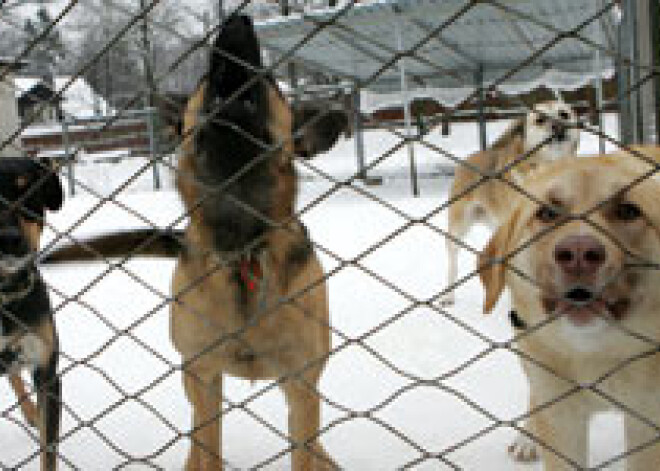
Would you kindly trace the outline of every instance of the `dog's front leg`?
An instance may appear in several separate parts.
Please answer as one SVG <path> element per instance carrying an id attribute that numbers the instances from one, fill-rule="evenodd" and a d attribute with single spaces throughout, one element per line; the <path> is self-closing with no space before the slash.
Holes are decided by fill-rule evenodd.
<path id="1" fill-rule="evenodd" d="M 543 383 L 547 389 L 543 392 L 543 398 L 531 401 L 541 406 L 542 410 L 535 412 L 530 418 L 529 430 L 535 430 L 538 437 L 538 443 L 545 471 L 566 471 L 586 468 L 588 456 L 588 433 L 589 421 L 591 414 L 587 407 L 584 397 L 579 393 L 575 395 L 559 399 L 563 391 L 559 388 L 548 388 L 549 380 Z M 555 399 L 560 401 L 545 408 L 544 404 L 550 403 Z M 549 389 L 553 389 L 556 394 L 549 394 Z"/>
<path id="2" fill-rule="evenodd" d="M 317 393 L 319 374 L 311 375 L 307 374 L 304 380 L 290 380 L 282 385 L 289 409 L 289 434 L 294 443 L 294 448 L 291 459 L 293 471 L 317 471 L 338 469 L 320 444 L 318 436 L 320 425 L 320 397 Z"/>
<path id="3" fill-rule="evenodd" d="M 656 469 L 660 466 L 660 443 L 658 443 L 658 433 L 653 428 L 628 414 L 624 417 L 626 444 L 626 451 L 631 453 L 626 459 L 626 471 L 644 471 Z M 646 417 L 652 418 L 652 415 L 642 414 Z M 657 398 L 652 399 L 657 400 Z"/>
<path id="4" fill-rule="evenodd" d="M 222 390 L 222 374 L 210 374 L 206 375 L 197 370 L 191 370 L 184 373 L 184 389 L 192 407 L 193 417 L 193 428 L 191 434 L 191 447 L 186 466 L 186 471 L 218 471 L 222 469 L 221 441 L 222 425 L 220 413 L 220 406 Z"/>
<path id="5" fill-rule="evenodd" d="M 20 375 L 21 374 L 12 374 L 10 377 L 10 382 L 20 406 L 25 419 L 30 426 L 34 427 L 38 427 L 38 413 L 37 409 L 27 393 L 24 382 Z"/>
<path id="6" fill-rule="evenodd" d="M 40 419 L 39 424 L 41 452 L 41 471 L 54 471 L 57 467 L 57 449 L 59 438 L 59 434 L 61 411 L 61 383 L 57 373 L 57 366 L 55 354 L 53 354 L 51 359 L 46 366 L 36 368 L 33 375 L 34 384 L 37 390 L 37 401 Z"/>

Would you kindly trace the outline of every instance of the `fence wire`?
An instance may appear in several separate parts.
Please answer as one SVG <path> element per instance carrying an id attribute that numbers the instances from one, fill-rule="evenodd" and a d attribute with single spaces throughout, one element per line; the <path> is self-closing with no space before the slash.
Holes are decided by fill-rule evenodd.
<path id="1" fill-rule="evenodd" d="M 545 205 L 510 173 L 552 139 L 547 139 L 494 172 L 485 171 L 429 140 L 430 134 L 461 109 L 485 94 L 501 97 L 528 111 L 536 104 L 521 96 L 506 96 L 500 88 L 569 37 L 641 73 L 639 80 L 618 93 L 621 101 L 658 76 L 659 69 L 622 54 L 615 48 L 597 43 L 582 34 L 583 30 L 619 8 L 619 2 L 602 2 L 597 12 L 567 31 L 498 0 L 467 0 L 412 45 L 400 51 L 341 22 L 359 3 L 354 0 L 333 7 L 324 19 L 308 14 L 308 6 L 289 5 L 289 13 L 301 15 L 311 26 L 304 39 L 275 55 L 262 70 L 212 46 L 214 37 L 224 29 L 222 19 L 210 25 L 207 17 L 185 4 L 180 6 L 185 15 L 204 26 L 203 34 L 187 35 L 166 22 L 151 18 L 163 0 L 145 1 L 136 9 L 111 0 L 101 7 L 125 15 L 126 22 L 54 92 L 54 96 L 33 109 L 7 136 L 0 136 L 0 149 L 22 154 L 21 140 L 53 102 L 65 98 L 67 89 L 101 63 L 115 45 L 143 26 L 179 39 L 185 46 L 149 84 L 136 83 L 136 91 L 103 120 L 96 132 L 101 136 L 149 97 L 155 97 L 182 113 L 181 104 L 158 88 L 196 53 L 206 56 L 214 52 L 252 71 L 254 75 L 227 99 L 214 105 L 194 126 L 162 145 L 150 147 L 150 154 L 115 188 L 105 193 L 73 173 L 74 163 L 84 156 L 83 146 L 67 151 L 63 170 L 34 155 L 34 159 L 46 172 L 17 202 L 0 197 L 1 202 L 40 221 L 53 236 L 40 250 L 45 255 L 61 245 L 79 245 L 101 268 L 71 294 L 65 280 L 72 271 L 85 268 L 45 268 L 47 289 L 52 293 L 54 322 L 71 328 L 77 320 L 64 319 L 68 308 L 97 320 L 109 332 L 100 339 L 85 339 L 90 351 L 81 357 L 64 349 L 58 353 L 63 364 L 57 373 L 66 386 L 62 402 L 66 426 L 61 429 L 57 454 L 61 468 L 91 469 L 89 463 L 80 463 L 74 448 L 86 446 L 91 456 L 98 452 L 83 442 L 91 436 L 116 453 L 115 465 L 99 464 L 100 468 L 124 469 L 136 466 L 157 469 L 169 469 L 160 464 L 169 452 L 183 453 L 192 442 L 209 454 L 215 453 L 197 440 L 198 429 L 239 412 L 283 442 L 275 453 L 260 456 L 250 470 L 281 466 L 281 460 L 301 446 L 322 461 L 321 454 L 291 437 L 259 404 L 274 389 L 292 380 L 304 383 L 333 414 L 310 440 L 323 440 L 334 430 L 352 422 L 365 421 L 393 436 L 413 451 L 390 466 L 407 470 L 422 466 L 461 469 L 459 453 L 497 430 L 512 429 L 559 457 L 568 468 L 585 469 L 585 464 L 540 439 L 523 425 L 526 420 L 586 391 L 653 430 L 653 438 L 615 455 L 589 469 L 605 469 L 660 443 L 660 425 L 602 388 L 604 383 L 632 364 L 659 353 L 659 340 L 614 323 L 616 328 L 646 345 L 644 351 L 615 365 L 588 385 L 563 376 L 519 347 L 520 342 L 558 320 L 552 317 L 502 341 L 484 333 L 457 310 L 442 305 L 441 298 L 476 278 L 490 264 L 479 266 L 429 296 L 420 296 L 371 267 L 367 259 L 413 228 L 424 228 L 442 241 L 446 238 L 477 256 L 480 250 L 438 226 L 435 221 L 457 201 L 494 179 L 540 207 Z M 210 185 L 178 165 L 172 157 L 183 153 L 183 144 L 211 124 L 227 125 L 220 116 L 247 90 L 299 60 L 296 54 L 325 30 L 335 30 L 371 43 L 379 52 L 380 67 L 351 88 L 353 95 L 369 89 L 384 75 L 406 60 L 417 61 L 440 75 L 451 75 L 458 85 L 469 86 L 461 75 L 422 55 L 422 49 L 471 12 L 486 5 L 515 20 L 529 22 L 553 35 L 545 44 L 529 44 L 529 55 L 483 87 L 476 87 L 458 106 L 432 117 L 413 135 L 392 124 L 381 125 L 397 142 L 347 178 L 335 175 L 313 161 L 295 157 L 296 164 L 328 187 L 299 207 L 291 218 L 281 222 L 227 192 L 251 170 L 288 146 L 288 137 L 271 144 L 239 128 L 233 130 L 260 148 L 259 154 L 220 185 Z M 330 264 L 322 277 L 268 305 L 233 332 L 185 301 L 185 295 L 255 251 L 265 240 L 256 239 L 236 253 L 217 253 L 191 244 L 179 231 L 209 199 L 221 195 L 271 229 L 292 232 L 291 223 L 323 209 L 323 205 L 345 191 L 367 200 L 402 222 L 348 258 L 341 249 L 319 241 L 311 225 L 311 246 Z M 223 393 L 218 414 L 196 428 L 181 413 L 161 410 L 152 398 L 174 378 L 187 377 L 204 385 L 204 380 L 193 375 L 191 364 L 218 348 L 236 342 L 251 350 L 255 347 L 246 340 L 247 331 L 277 315 L 282 306 L 290 306 L 309 318 L 300 298 L 350 269 L 399 297 L 405 304 L 396 312 L 373 322 L 360 336 L 345 332 L 332 321 L 311 319 L 331 332 L 333 341 L 329 352 L 278 378 L 255 385 L 240 399 Z M 480 177 L 455 196 L 414 217 L 394 200 L 361 183 L 364 173 L 374 171 L 412 143 Z M 549 374 L 559 376 L 567 385 L 564 393 L 506 420 L 453 384 L 453 380 L 484 359 L 504 351 Z M 373 339 L 420 309 L 427 309 L 483 346 L 477 351 L 442 373 L 426 376 L 402 367 L 373 345 Z M 414 421 L 402 427 L 382 414 L 409 393 L 428 387 L 459 401 L 487 423 L 445 446 L 429 448 L 414 431 L 420 424 Z M 355 348 L 396 376 L 399 385 L 376 403 L 359 411 L 326 391 L 333 380 L 328 367 L 321 388 L 306 381 L 304 374 Z M 649 170 L 604 201 L 582 213 L 566 215 L 491 264 L 501 264 L 534 287 L 541 288 L 540 282 L 510 263 L 511 259 L 569 221 L 580 220 L 617 245 L 633 261 L 628 265 L 656 270 L 659 261 L 642 259 L 590 217 L 610 201 L 658 173 L 656 161 L 590 125 L 574 123 L 579 130 L 602 139 L 647 163 Z M 165 290 L 132 262 L 164 233 L 173 237 L 192 256 L 212 257 L 213 263 L 173 294 Z M 156 166 L 195 187 L 202 197 L 165 223 L 154 220 L 148 208 L 137 208 L 126 202 L 126 191 Z M 223 333 L 212 343 L 184 362 L 161 350 L 167 339 L 145 338 L 144 329 L 175 303 L 209 328 Z M 94 222 L 94 216 L 110 207 L 121 210 L 155 233 L 119 259 L 107 258 L 77 233 Z M 157 299 L 154 304 L 122 326 L 101 307 L 87 300 L 112 274 L 120 274 Z M 71 179 L 79 196 L 68 196 L 65 205 L 83 196 L 92 202 L 63 228 L 48 217 L 32 212 L 22 205 L 54 173 Z M 132 401 L 147 411 L 169 434 L 167 439 L 140 453 L 131 451 L 103 426 Z M 160 370 L 131 389 L 98 364 L 101 357 L 128 339 L 157 361 Z M 33 444 L 29 452 L 8 458 L 0 454 L 1 469 L 25 469 L 37 467 L 43 450 L 38 433 L 16 414 L 22 401 L 35 395 L 32 387 L 28 396 L 0 406 L 0 416 L 23 432 Z M 84 414 L 65 394 L 82 370 L 94 371 L 117 394 L 105 398 L 92 416 Z M 86 1 L 72 0 L 65 3 L 47 27 L 33 37 L 26 37 L 21 49 L 0 72 L 0 81 L 12 87 L 11 68 L 29 58 Z M 296 129 L 292 138 L 300 138 L 332 111 L 327 107 Z M 0 24 L 19 33 L 21 26 L 0 3 Z M 19 325 L 24 334 L 31 329 L 1 302 L 2 315 Z M 250 0 L 245 0 L 225 13 L 225 17 L 250 11 Z M 220 457 L 226 469 L 242 469 L 231 460 Z M 332 319 L 360 313 L 332 312 Z M 91 2 L 89 8 L 101 15 L 100 5 Z M 339 459 L 338 467 L 359 469 Z M 341 451 L 329 447 L 330 455 L 341 457 Z M 129 436 L 133 431 L 130 423 L 123 423 Z"/>

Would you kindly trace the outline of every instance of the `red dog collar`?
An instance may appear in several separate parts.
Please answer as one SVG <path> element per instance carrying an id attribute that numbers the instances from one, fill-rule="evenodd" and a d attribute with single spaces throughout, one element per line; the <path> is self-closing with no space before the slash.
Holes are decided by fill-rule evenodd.
<path id="1" fill-rule="evenodd" d="M 255 291 L 257 284 L 263 277 L 263 273 L 260 262 L 257 258 L 250 256 L 246 256 L 241 259 L 239 263 L 239 270 L 240 278 L 249 291 Z"/>

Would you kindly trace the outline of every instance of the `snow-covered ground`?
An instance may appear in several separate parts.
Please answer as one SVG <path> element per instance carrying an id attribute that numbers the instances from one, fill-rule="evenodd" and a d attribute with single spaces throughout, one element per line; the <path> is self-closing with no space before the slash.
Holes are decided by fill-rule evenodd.
<path id="1" fill-rule="evenodd" d="M 505 351 L 496 351 L 441 380 L 438 387 L 418 384 L 415 379 L 431 379 L 450 373 L 487 348 L 487 344 L 450 319 L 450 315 L 497 342 L 512 336 L 506 319 L 507 301 L 501 302 L 494 315 L 482 316 L 482 288 L 475 278 L 459 288 L 456 303 L 446 314 L 421 305 L 400 316 L 412 302 L 356 267 L 342 269 L 329 280 L 332 327 L 342 334 L 333 335 L 333 347 L 339 351 L 330 358 L 319 388 L 332 403 L 323 404 L 323 425 L 332 425 L 320 438 L 343 469 L 364 471 L 396 469 L 420 457 L 417 447 L 432 453 L 447 451 L 446 458 L 464 470 L 541 470 L 540 465 L 515 465 L 505 452 L 516 431 L 502 425 L 463 446 L 453 446 L 493 425 L 493 421 L 467 402 L 478 405 L 498 420 L 507 421 L 526 412 L 527 386 L 516 358 Z M 42 268 L 44 275 L 55 291 L 74 297 L 67 301 L 53 292 L 57 323 L 64 357 L 62 361 L 65 407 L 61 455 L 82 470 L 110 470 L 131 459 L 145 458 L 167 470 L 181 470 L 190 443 L 176 434 L 190 430 L 190 408 L 183 394 L 180 375 L 173 367 L 180 361 L 170 342 L 168 311 L 164 297 L 168 295 L 173 262 L 161 260 L 135 260 L 125 265 L 130 274 L 115 270 L 97 280 L 107 267 L 101 263 Z M 303 214 L 314 241 L 346 261 L 384 240 L 407 222 L 403 217 L 349 188 L 342 188 Z M 224 421 L 224 457 L 236 468 L 247 469 L 286 449 L 286 408 L 280 391 L 267 389 L 269 383 L 227 379 L 224 395 L 231 404 L 256 395 L 247 405 L 253 414 L 269 424 L 270 431 L 239 407 L 228 413 Z M 415 299 L 425 300 L 442 290 L 446 282 L 444 239 L 424 224 L 410 227 L 358 261 Z M 403 151 L 373 171 L 373 175 L 398 175 L 403 178 L 387 179 L 382 186 L 361 187 L 415 219 L 423 216 L 447 200 L 448 177 L 422 179 L 420 198 L 411 197 L 405 174 L 407 152 Z M 120 195 L 119 201 L 161 227 L 172 223 L 181 215 L 182 207 L 174 191 L 151 192 L 149 172 L 131 190 Z M 23 419 L 16 410 L 5 412 L 14 399 L 6 382 L 0 382 L 4 418 L 0 418 L 0 465 L 13 468 L 35 452 L 35 445 L 21 425 Z M 140 218 L 107 201 L 72 232 L 78 236 L 145 225 Z M 623 451 L 620 418 L 604 414 L 593 429 L 592 465 Z M 49 215 L 49 221 L 60 230 L 67 230 L 96 205 L 96 198 L 83 193 L 68 199 L 61 213 Z M 334 176 L 346 176 L 353 170 L 353 141 L 345 140 L 313 164 Z M 476 129 L 471 126 L 455 126 L 449 139 L 434 135 L 431 140 L 462 157 L 476 148 Z M 117 176 L 128 174 L 127 168 L 104 173 L 91 165 L 77 174 L 104 195 L 122 182 Z M 302 183 L 299 204 L 300 209 L 333 186 L 318 178 Z M 397 141 L 381 132 L 367 134 L 367 154 L 372 160 Z M 417 145 L 416 154 L 424 169 L 447 162 Z M 363 343 L 381 356 L 380 360 L 359 344 L 345 344 L 395 317 L 395 321 L 365 338 Z M 478 248 L 486 241 L 489 232 L 481 227 L 474 230 L 467 241 Z M 459 263 L 463 275 L 472 271 L 475 259 L 463 250 Z M 437 460 L 423 461 L 414 469 L 433 470 L 451 469 Z M 446 228 L 446 216 L 443 212 L 428 221 L 432 226 Z M 267 469 L 289 469 L 287 456 L 270 464 Z M 583 140 L 582 152 L 596 152 L 596 140 Z M 338 260 L 321 254 L 326 271 L 337 266 Z M 370 414 L 350 418 L 336 406 Z M 144 463 L 134 463 L 121 469 L 149 469 Z M 38 469 L 34 458 L 24 469 Z M 505 125 L 494 124 L 493 137 Z M 390 428 L 407 437 L 403 441 Z"/>

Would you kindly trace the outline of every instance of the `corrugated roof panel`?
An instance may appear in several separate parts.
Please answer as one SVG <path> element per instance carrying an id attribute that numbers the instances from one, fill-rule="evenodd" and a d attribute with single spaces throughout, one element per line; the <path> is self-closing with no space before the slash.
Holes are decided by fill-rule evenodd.
<path id="1" fill-rule="evenodd" d="M 555 39 L 558 31 L 569 31 L 593 17 L 603 5 L 593 0 L 548 0 L 544 1 L 502 0 L 503 9 L 494 4 L 480 3 L 462 15 L 419 49 L 417 58 L 406 58 L 405 68 L 413 83 L 426 87 L 447 88 L 472 86 L 475 69 L 482 65 L 487 82 L 498 79 L 511 68 L 526 61 L 532 53 Z M 397 27 L 401 29 L 401 41 L 405 50 L 416 45 L 466 5 L 463 0 L 385 0 L 368 4 L 357 4 L 333 24 L 326 27 L 296 51 L 296 58 L 333 70 L 337 75 L 356 77 L 370 89 L 381 91 L 396 91 L 400 88 L 398 63 L 381 72 L 373 82 L 364 83 L 393 58 L 397 50 Z M 569 74 L 563 82 L 568 86 L 580 78 L 570 74 L 593 74 L 595 49 L 577 38 L 561 38 L 528 67 L 507 80 L 507 84 L 517 86 L 526 82 L 531 83 L 546 74 L 548 67 Z M 337 10 L 329 10 L 304 17 L 296 16 L 257 23 L 257 31 L 264 45 L 282 53 L 299 44 L 322 21 L 328 21 Z M 601 21 L 595 21 L 577 34 L 607 48 L 607 41 Z M 602 63 L 611 69 L 611 62 L 606 56 Z"/>

